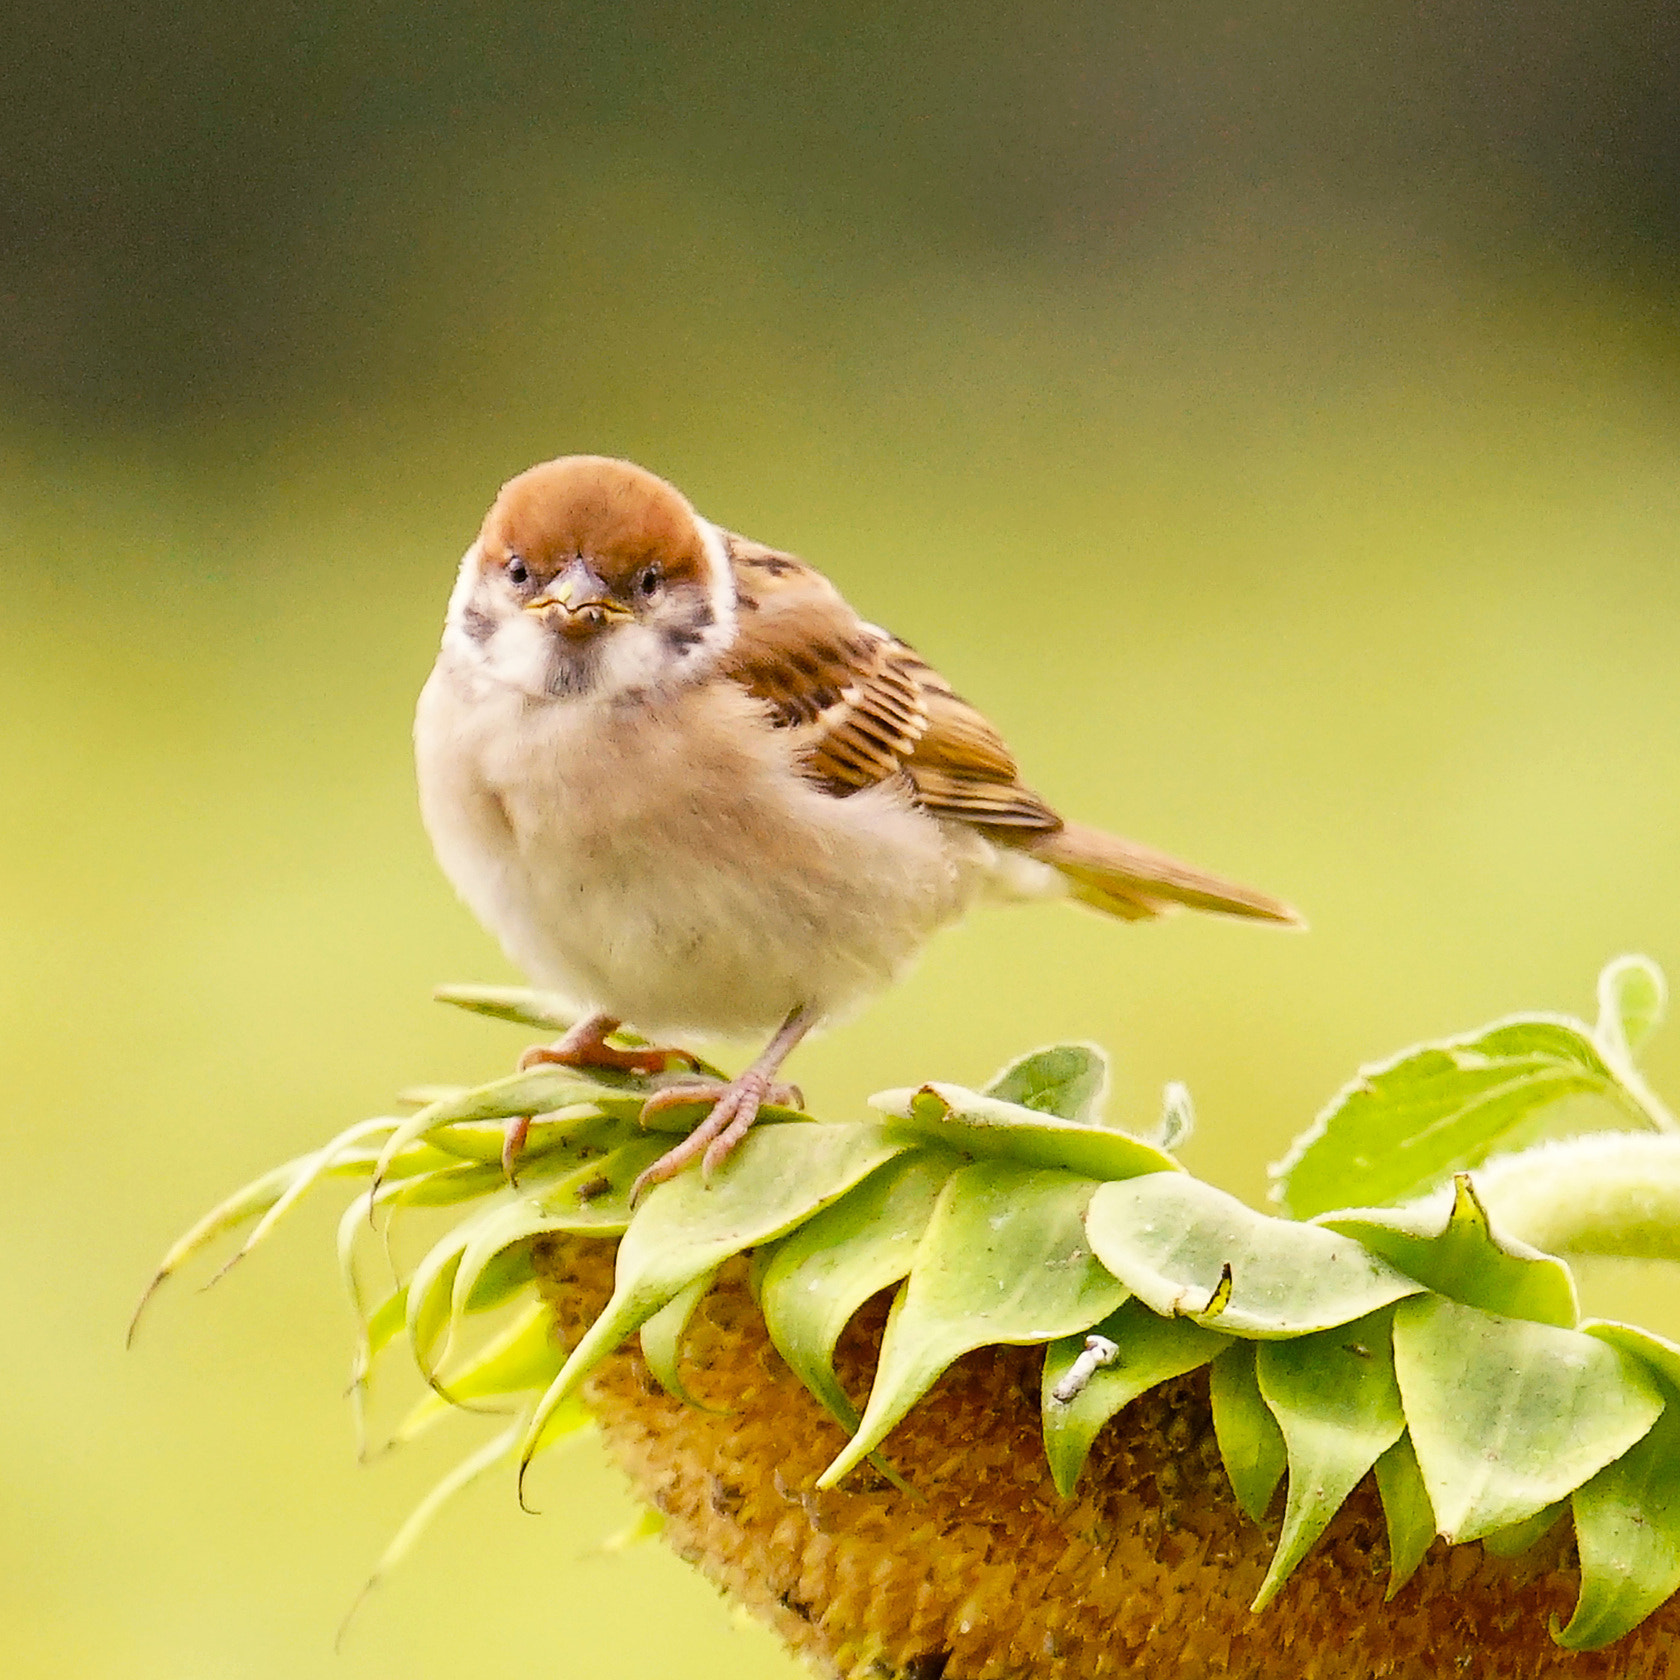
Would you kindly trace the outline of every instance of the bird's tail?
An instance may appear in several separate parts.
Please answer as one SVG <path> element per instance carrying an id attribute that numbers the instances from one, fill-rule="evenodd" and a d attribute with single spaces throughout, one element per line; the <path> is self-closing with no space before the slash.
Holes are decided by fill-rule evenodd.
<path id="1" fill-rule="evenodd" d="M 1301 927 L 1306 922 L 1292 906 L 1271 896 L 1201 870 L 1146 846 L 1081 825 L 1069 823 L 1052 832 L 1022 838 L 1021 849 L 1054 867 L 1069 881 L 1073 897 L 1096 909 L 1129 920 L 1152 919 L 1178 906 Z"/>

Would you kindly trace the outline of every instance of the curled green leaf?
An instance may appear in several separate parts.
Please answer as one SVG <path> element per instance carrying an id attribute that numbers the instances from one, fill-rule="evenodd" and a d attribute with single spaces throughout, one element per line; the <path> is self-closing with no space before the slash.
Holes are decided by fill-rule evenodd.
<path id="1" fill-rule="evenodd" d="M 1621 1058 L 1607 1058 L 1591 1028 L 1569 1017 L 1536 1014 L 1510 1017 L 1477 1032 L 1421 1046 L 1365 1068 L 1336 1095 L 1273 1172 L 1276 1195 L 1294 1217 L 1305 1218 L 1350 1205 L 1382 1206 L 1422 1195 L 1453 1172 L 1478 1166 L 1520 1125 L 1545 1106 L 1570 1096 L 1596 1095 L 1616 1105 L 1640 1127 L 1672 1125 Z"/>
<path id="2" fill-rule="evenodd" d="M 1321 1227 L 1271 1218 L 1189 1175 L 1161 1173 L 1103 1185 L 1092 1199 L 1086 1222 L 1092 1245 L 1102 1263 L 1148 1306 L 1164 1316 L 1186 1316 L 1238 1337 L 1289 1338 L 1350 1321 L 1423 1287 L 1354 1240 Z"/>
<path id="3" fill-rule="evenodd" d="M 1411 1438 L 1442 1536 L 1455 1543 L 1484 1536 L 1518 1523 L 1568 1495 L 1645 1435 L 1664 1407 L 1656 1381 L 1636 1358 L 1586 1333 L 1497 1316 L 1433 1295 L 1403 1303 L 1396 1312 L 1394 1336 L 1396 1370 Z"/>
<path id="4" fill-rule="evenodd" d="M 669 1394 L 688 1405 L 699 1407 L 681 1380 L 680 1369 L 683 1338 L 694 1312 L 716 1279 L 716 1270 L 701 1274 L 640 1325 L 639 1338 L 644 1359 L 651 1374 Z"/>
<path id="5" fill-rule="evenodd" d="M 1455 1175 L 1452 1204 L 1444 1216 L 1432 1205 L 1393 1210 L 1356 1210 L 1320 1216 L 1316 1223 L 1354 1238 L 1400 1270 L 1440 1294 L 1487 1311 L 1568 1328 L 1577 1323 L 1578 1303 L 1572 1273 L 1561 1261 L 1511 1237 L 1496 1236 L 1469 1174 Z"/>
<path id="6" fill-rule="evenodd" d="M 809 1126 L 765 1128 L 751 1132 L 709 1184 L 699 1172 L 685 1172 L 651 1187 L 627 1229 L 619 1246 L 613 1297 L 582 1339 L 538 1406 L 520 1458 L 526 1464 L 547 1416 L 571 1394 L 601 1359 L 690 1283 L 738 1252 L 781 1235 L 845 1193 L 905 1147 L 875 1125 Z"/>
<path id="7" fill-rule="evenodd" d="M 1256 1373 L 1261 1394 L 1284 1435 L 1288 1468 L 1287 1500 L 1280 1537 L 1266 1577 L 1252 1605 L 1257 1612 L 1270 1602 L 1353 1490 L 1383 1454 L 1397 1443 L 1406 1427 L 1395 1377 L 1391 1340 L 1392 1306 L 1361 1319 L 1315 1335 L 1260 1344 L 1256 1354 Z"/>
<path id="8" fill-rule="evenodd" d="M 1046 1455 L 1057 1490 L 1065 1499 L 1072 1496 L 1094 1440 L 1102 1427 L 1132 1400 L 1163 1383 L 1210 1362 L 1231 1339 L 1181 1319 L 1163 1318 L 1135 1300 L 1128 1300 L 1091 1330 L 1064 1337 L 1047 1347 L 1042 1379 L 1041 1408 Z M 1112 1360 L 1092 1369 L 1069 1396 L 1070 1379 L 1091 1335 L 1103 1337 L 1115 1346 Z"/>
<path id="9" fill-rule="evenodd" d="M 1622 1636 L 1680 1589 L 1680 1346 L 1653 1333 L 1622 1324 L 1590 1320 L 1583 1330 L 1634 1357 L 1656 1374 L 1666 1402 L 1663 1413 L 1646 1436 L 1573 1493 L 1572 1503 L 1581 1571 L 1580 1597 L 1568 1624 L 1555 1633 L 1559 1643 L 1572 1650 L 1596 1650 Z"/>
<path id="10" fill-rule="evenodd" d="M 1409 1435 L 1405 1434 L 1376 1460 L 1374 1471 L 1385 1520 L 1390 1566 L 1386 1598 L 1391 1600 L 1418 1568 L 1436 1536 L 1436 1520 Z"/>
<path id="11" fill-rule="evenodd" d="M 820 1488 L 833 1486 L 870 1454 L 947 1367 L 962 1354 L 981 1345 L 1048 1342 L 1091 1327 L 1119 1305 L 1127 1292 L 1091 1255 L 1081 1219 L 1096 1185 L 1077 1175 L 1000 1159 L 979 1161 L 952 1174 L 944 1185 L 884 1333 L 874 1382 L 857 1434 L 817 1481 Z"/>
<path id="12" fill-rule="evenodd" d="M 1182 1172 L 1179 1163 L 1149 1143 L 1117 1130 L 1071 1122 L 943 1082 L 887 1091 L 870 1098 L 871 1106 L 893 1117 L 895 1129 L 975 1157 L 1007 1157 L 1023 1163 L 1072 1171 L 1097 1179 L 1124 1179 L 1145 1173 Z"/>
<path id="13" fill-rule="evenodd" d="M 1044 1047 L 1008 1063 L 984 1088 L 984 1096 L 1077 1124 L 1099 1126 L 1110 1080 L 1107 1053 L 1094 1044 L 1074 1042 Z"/>
<path id="14" fill-rule="evenodd" d="M 1281 1428 L 1262 1397 L 1256 1374 L 1256 1343 L 1239 1341 L 1214 1358 L 1210 1370 L 1210 1399 L 1217 1443 L 1239 1507 L 1255 1522 L 1263 1521 L 1287 1464 L 1287 1450 Z"/>
<path id="15" fill-rule="evenodd" d="M 767 1252 L 758 1286 L 759 1301 L 771 1341 L 791 1369 L 848 1432 L 855 1430 L 860 1416 L 833 1370 L 834 1349 L 845 1326 L 864 1301 L 906 1276 L 941 1189 L 960 1162 L 938 1149 L 910 1150 L 882 1166 L 843 1197 L 798 1227 Z"/>
<path id="16" fill-rule="evenodd" d="M 1599 1013 L 1594 1035 L 1608 1054 L 1630 1059 L 1661 1021 L 1667 1005 L 1666 982 L 1661 969 L 1651 959 L 1637 954 L 1626 954 L 1610 962 L 1600 974 L 1597 985 Z"/>

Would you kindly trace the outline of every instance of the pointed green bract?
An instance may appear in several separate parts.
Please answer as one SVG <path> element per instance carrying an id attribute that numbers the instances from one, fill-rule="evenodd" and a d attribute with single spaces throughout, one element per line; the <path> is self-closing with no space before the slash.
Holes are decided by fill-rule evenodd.
<path id="1" fill-rule="evenodd" d="M 1644 1438 L 1573 1493 L 1572 1503 L 1581 1569 L 1581 1592 L 1571 1620 L 1556 1635 L 1560 1644 L 1575 1650 L 1595 1650 L 1622 1636 L 1680 1589 L 1680 1346 L 1632 1326 L 1596 1321 L 1584 1326 L 1585 1331 L 1637 1357 L 1657 1373 L 1666 1403 L 1664 1412 Z"/>
<path id="2" fill-rule="evenodd" d="M 923 1142 L 930 1141 L 975 1157 L 1005 1157 L 1028 1164 L 1077 1172 L 1097 1179 L 1123 1179 L 1146 1173 L 1183 1172 L 1179 1163 L 1154 1146 L 1123 1132 L 1063 1120 L 949 1084 L 937 1083 L 882 1092 L 870 1098 L 871 1106 L 893 1117 L 895 1128 Z"/>
<path id="3" fill-rule="evenodd" d="M 1453 1172 L 1475 1167 L 1538 1109 L 1572 1095 L 1599 1095 L 1619 1107 L 1637 1126 L 1671 1128 L 1674 1124 L 1617 1045 L 1608 1046 L 1582 1022 L 1562 1016 L 1536 1014 L 1509 1017 L 1477 1032 L 1417 1047 L 1387 1061 L 1367 1066 L 1336 1095 L 1273 1173 L 1278 1198 L 1297 1219 L 1344 1207 L 1386 1205 L 1423 1194 Z M 1615 992 L 1638 993 L 1631 968 Z"/>
<path id="4" fill-rule="evenodd" d="M 1414 1447 L 1442 1536 L 1456 1543 L 1520 1523 L 1571 1492 L 1643 1437 L 1663 1408 L 1657 1382 L 1635 1358 L 1588 1334 L 1494 1315 L 1433 1295 L 1402 1303 L 1395 1316 L 1395 1366 Z"/>
<path id="5" fill-rule="evenodd" d="M 580 1231 L 603 1236 L 619 1236 L 631 1220 L 630 1191 L 639 1175 L 663 1153 L 664 1144 L 656 1138 L 637 1137 L 606 1154 L 578 1163 L 565 1159 L 546 1172 L 534 1172 L 524 1177 L 518 1187 L 506 1187 L 481 1211 L 457 1229 L 464 1242 L 451 1300 L 451 1315 L 456 1318 L 470 1309 L 472 1298 L 487 1270 L 503 1255 L 543 1234 Z"/>
<path id="6" fill-rule="evenodd" d="M 1101 1186 L 1091 1203 L 1086 1225 L 1097 1256 L 1137 1297 L 1162 1316 L 1186 1316 L 1238 1337 L 1290 1337 L 1348 1322 L 1423 1287 L 1353 1240 L 1321 1227 L 1271 1218 L 1189 1175 L 1162 1173 Z"/>
<path id="7" fill-rule="evenodd" d="M 433 999 L 474 1013 L 547 1032 L 563 1033 L 577 1021 L 577 1011 L 557 995 L 527 988 L 477 985 L 448 985 L 435 988 Z"/>
<path id="8" fill-rule="evenodd" d="M 1437 1293 L 1490 1312 L 1571 1328 L 1579 1318 L 1574 1278 L 1565 1263 L 1513 1239 L 1496 1236 L 1468 1173 L 1455 1177 L 1453 1204 L 1444 1217 L 1430 1207 L 1395 1210 L 1357 1210 L 1319 1217 L 1318 1224 L 1352 1237 Z"/>
<path id="9" fill-rule="evenodd" d="M 845 1196 L 804 1223 L 768 1251 L 758 1285 L 759 1302 L 772 1343 L 795 1374 L 848 1432 L 855 1430 L 860 1416 L 834 1373 L 833 1354 L 841 1332 L 864 1301 L 906 1276 L 942 1187 L 961 1162 L 947 1152 L 920 1147 L 887 1162 Z"/>
<path id="10" fill-rule="evenodd" d="M 1055 1485 L 1064 1499 L 1072 1496 L 1092 1445 L 1100 1429 L 1130 1401 L 1164 1382 L 1206 1364 L 1230 1343 L 1230 1338 L 1181 1319 L 1163 1318 L 1135 1300 L 1128 1300 L 1093 1329 L 1058 1340 L 1047 1347 L 1041 1386 L 1041 1411 L 1046 1454 Z M 1084 1350 L 1087 1334 L 1103 1335 L 1117 1346 L 1115 1362 L 1094 1370 L 1071 1399 L 1059 1399 L 1055 1391 L 1067 1379 Z"/>
<path id="11" fill-rule="evenodd" d="M 1417 1570 L 1436 1535 L 1435 1517 L 1408 1432 L 1379 1457 L 1373 1469 L 1384 1514 L 1390 1561 L 1389 1583 L 1385 1597 L 1391 1600 Z"/>
<path id="12" fill-rule="evenodd" d="M 573 1125 L 584 1126 L 613 1099 L 630 1100 L 636 1107 L 651 1086 L 650 1081 L 610 1070 L 592 1070 L 588 1073 L 564 1067 L 541 1065 L 430 1103 L 398 1125 L 385 1143 L 374 1173 L 376 1184 L 388 1176 L 396 1157 L 410 1145 L 472 1122 L 568 1112 Z"/>
<path id="13" fill-rule="evenodd" d="M 1109 1081 L 1108 1056 L 1096 1045 L 1076 1042 L 1045 1047 L 1010 1062 L 986 1085 L 983 1096 L 1077 1124 L 1100 1125 Z"/>
<path id="14" fill-rule="evenodd" d="M 1287 1499 L 1281 1534 L 1266 1577 L 1252 1605 L 1258 1611 L 1270 1602 L 1359 1482 L 1400 1438 L 1406 1426 L 1395 1378 L 1391 1342 L 1392 1307 L 1318 1335 L 1260 1344 L 1255 1357 L 1259 1390 L 1284 1435 L 1288 1469 Z"/>
<path id="15" fill-rule="evenodd" d="M 709 1184 L 699 1171 L 686 1171 L 652 1187 L 625 1232 L 618 1250 L 614 1294 L 539 1404 L 521 1456 L 528 1463 L 531 1446 L 550 1411 L 575 1390 L 595 1365 L 691 1282 L 743 1250 L 781 1235 L 839 1197 L 906 1146 L 875 1125 L 772 1127 L 751 1132 Z"/>
<path id="16" fill-rule="evenodd" d="M 1239 1341 L 1214 1358 L 1210 1370 L 1210 1398 L 1217 1443 L 1239 1507 L 1255 1522 L 1263 1521 L 1287 1462 L 1286 1439 L 1260 1393 L 1256 1372 L 1256 1343 Z"/>
<path id="17" fill-rule="evenodd" d="M 411 1352 L 424 1378 L 433 1382 L 436 1368 L 446 1354 L 452 1323 L 451 1303 L 454 1283 L 465 1242 L 458 1228 L 434 1245 L 417 1265 L 409 1282 L 407 1302 L 407 1332 Z"/>
<path id="18" fill-rule="evenodd" d="M 454 1410 L 546 1389 L 563 1363 L 563 1353 L 556 1338 L 551 1313 L 541 1298 L 530 1301 L 504 1328 L 473 1355 L 453 1366 L 417 1403 L 395 1431 L 390 1445 L 404 1444 Z"/>
<path id="19" fill-rule="evenodd" d="M 670 1395 L 688 1405 L 698 1406 L 681 1380 L 680 1369 L 683 1338 L 694 1312 L 716 1280 L 715 1268 L 693 1280 L 640 1326 L 639 1339 L 644 1359 L 651 1374 Z"/>
<path id="20" fill-rule="evenodd" d="M 882 1343 L 874 1384 L 857 1434 L 818 1480 L 818 1487 L 831 1487 L 866 1457 L 955 1359 L 980 1345 L 1044 1343 L 1090 1327 L 1118 1306 L 1127 1291 L 1090 1256 L 1081 1220 L 1095 1184 L 1076 1175 L 1005 1160 L 985 1160 L 958 1170 L 947 1180 L 914 1257 L 908 1280 L 892 1309 Z"/>

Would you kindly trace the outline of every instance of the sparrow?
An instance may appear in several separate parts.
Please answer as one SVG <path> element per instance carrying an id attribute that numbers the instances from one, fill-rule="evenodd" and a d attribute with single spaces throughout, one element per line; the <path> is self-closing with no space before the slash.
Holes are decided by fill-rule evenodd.
<path id="1" fill-rule="evenodd" d="M 708 1178 L 769 1103 L 802 1104 L 777 1078 L 785 1058 L 815 1026 L 835 1022 L 901 974 L 929 937 L 980 902 L 1064 897 L 1124 920 L 1146 920 L 1179 906 L 1290 925 L 1301 920 L 1288 904 L 1127 840 L 1065 820 L 1025 783 L 998 732 L 906 643 L 860 618 L 826 577 L 798 558 L 713 525 L 671 484 L 627 460 L 575 455 L 536 465 L 503 485 L 459 567 L 437 661 L 418 701 L 415 738 L 421 813 L 443 871 L 467 905 L 533 981 L 573 1002 L 581 1018 L 557 1043 L 528 1051 L 522 1062 L 661 1073 L 697 1066 L 687 1052 L 610 1042 L 625 1022 L 650 1036 L 768 1037 L 763 1053 L 732 1080 L 684 1076 L 648 1098 L 648 1110 L 709 1104 L 707 1118 L 643 1174 L 637 1192 L 701 1158 Z M 511 1177 L 530 1122 L 510 1122 L 503 1158 Z"/>

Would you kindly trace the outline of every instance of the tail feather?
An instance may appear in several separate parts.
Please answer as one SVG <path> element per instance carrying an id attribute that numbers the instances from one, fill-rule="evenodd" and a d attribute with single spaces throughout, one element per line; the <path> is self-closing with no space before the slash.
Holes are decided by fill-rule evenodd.
<path id="1" fill-rule="evenodd" d="M 1206 872 L 1146 846 L 1081 825 L 1069 823 L 1054 831 L 1021 838 L 1021 848 L 1059 871 L 1069 881 L 1073 897 L 1097 909 L 1129 920 L 1148 919 L 1180 906 L 1211 912 L 1304 927 L 1306 922 L 1292 906 L 1269 895 Z"/>

